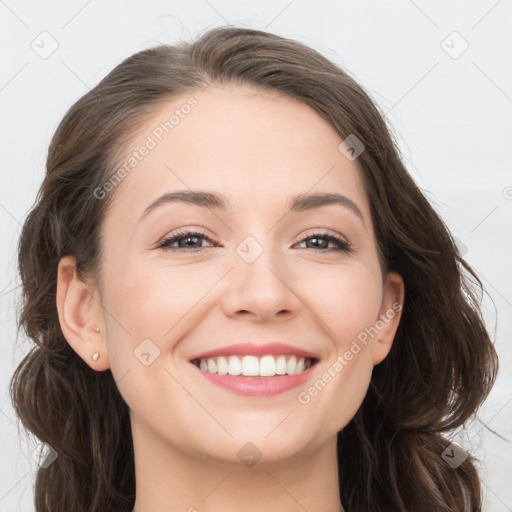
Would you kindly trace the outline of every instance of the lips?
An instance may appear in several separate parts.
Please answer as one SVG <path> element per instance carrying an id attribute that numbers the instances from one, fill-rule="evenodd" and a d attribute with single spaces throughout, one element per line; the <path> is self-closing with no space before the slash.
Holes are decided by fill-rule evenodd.
<path id="1" fill-rule="evenodd" d="M 235 344 L 204 352 L 195 355 L 188 360 L 194 362 L 200 359 L 213 358 L 211 357 L 236 355 L 238 356 L 251 355 L 259 357 L 266 355 L 294 355 L 298 357 L 310 358 L 316 360 L 320 359 L 317 354 L 310 352 L 288 344 L 279 342 L 271 342 L 273 343 L 259 344 L 248 343 L 244 344 Z"/>
<path id="2" fill-rule="evenodd" d="M 265 344 L 248 343 L 231 345 L 194 355 L 189 361 L 197 374 L 203 379 L 218 387 L 246 397 L 269 397 L 281 394 L 305 383 L 316 370 L 316 363 L 319 359 L 319 355 L 285 343 L 273 342 Z M 201 370 L 199 364 L 200 360 L 204 364 L 207 359 L 213 368 L 213 358 L 224 358 L 228 356 L 255 356 L 259 358 L 266 356 L 278 356 L 278 360 L 283 358 L 279 356 L 286 356 L 294 361 L 298 358 L 302 361 L 309 360 L 307 367 L 297 374 L 282 374 L 271 376 L 223 375 Z"/>

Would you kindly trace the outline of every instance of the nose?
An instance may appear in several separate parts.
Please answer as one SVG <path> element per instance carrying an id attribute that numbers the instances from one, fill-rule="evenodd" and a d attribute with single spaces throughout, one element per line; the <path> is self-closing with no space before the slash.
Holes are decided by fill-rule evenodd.
<path id="1" fill-rule="evenodd" d="M 233 261 L 233 267 L 231 271 L 226 277 L 223 293 L 223 307 L 225 314 L 231 317 L 238 316 L 243 316 L 258 322 L 262 322 L 270 320 L 286 320 L 296 315 L 301 302 L 295 292 L 293 284 L 297 282 L 297 277 L 286 264 L 284 257 L 279 253 L 277 248 L 272 246 L 271 237 L 265 238 L 266 242 L 262 244 L 252 237 L 247 237 L 236 249 Z"/>

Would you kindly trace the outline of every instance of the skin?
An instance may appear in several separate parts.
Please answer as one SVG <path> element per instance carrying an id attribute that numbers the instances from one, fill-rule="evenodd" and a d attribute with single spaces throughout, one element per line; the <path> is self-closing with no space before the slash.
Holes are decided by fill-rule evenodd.
<path id="1" fill-rule="evenodd" d="M 102 226 L 103 255 L 99 282 L 81 280 L 74 272 L 74 257 L 68 256 L 59 261 L 57 299 L 60 324 L 67 341 L 94 372 L 110 369 L 130 410 L 136 465 L 136 512 L 203 511 L 342 511 L 338 486 L 336 434 L 353 418 L 367 391 L 373 367 L 387 357 L 401 316 L 398 312 L 308 404 L 300 404 L 296 396 L 319 379 L 356 338 L 396 304 L 403 304 L 403 279 L 395 273 L 381 274 L 369 205 L 357 160 L 350 161 L 337 149 L 342 139 L 315 111 L 291 98 L 246 87 L 214 84 L 205 89 L 171 99 L 133 138 L 132 148 L 140 147 L 154 128 L 193 94 L 199 104 L 145 157 L 111 194 L 116 194 Z M 276 339 L 316 353 L 320 360 L 307 384 L 273 397 L 243 397 L 209 384 L 187 360 L 200 352 L 239 342 L 265 343 Z M 231 205 L 225 212 L 177 202 L 160 205 L 139 221 L 146 207 L 166 192 L 189 189 L 214 191 L 225 195 Z M 364 222 L 346 206 L 330 205 L 299 213 L 288 212 L 287 203 L 291 194 L 337 192 L 351 199 L 362 212 Z M 200 238 L 172 244 L 180 253 L 158 248 L 159 241 L 184 228 L 203 231 L 213 242 Z M 335 251 L 336 245 L 321 237 L 315 245 L 310 233 L 314 227 L 350 241 L 354 252 Z M 135 358 L 133 351 L 148 337 L 161 353 L 148 367 Z M 250 235 L 264 250 L 250 265 L 235 250 Z M 236 453 L 250 441 L 262 456 L 252 467 L 245 466 Z M 95 362 L 90 358 L 97 350 L 101 357 Z"/>

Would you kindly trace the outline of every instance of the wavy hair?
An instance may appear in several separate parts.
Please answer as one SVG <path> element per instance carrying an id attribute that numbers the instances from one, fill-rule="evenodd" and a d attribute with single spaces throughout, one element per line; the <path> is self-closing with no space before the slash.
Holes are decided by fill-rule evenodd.
<path id="1" fill-rule="evenodd" d="M 460 254 L 448 229 L 406 170 L 392 134 L 380 112 L 363 88 L 345 71 L 314 50 L 298 42 L 262 31 L 244 28 L 220 27 L 208 31 L 192 42 L 158 46 L 136 53 L 122 62 L 68 110 L 51 139 L 46 166 L 46 174 L 34 204 L 23 225 L 17 253 L 23 298 L 18 325 L 35 344 L 14 372 L 10 385 L 11 400 L 24 427 L 57 451 L 58 457 L 48 468 L 38 468 L 34 490 L 36 512 L 86 511 L 90 512 L 131 511 L 135 501 L 135 466 L 128 407 L 119 393 L 110 370 L 93 372 L 69 346 L 60 328 L 56 307 L 56 282 L 59 259 L 67 255 L 76 256 L 78 273 L 83 277 L 98 277 L 101 260 L 100 227 L 115 191 L 99 202 L 93 192 L 112 176 L 136 130 L 166 102 L 181 94 L 206 88 L 211 82 L 245 84 L 290 96 L 314 109 L 344 139 L 353 133 L 364 143 L 366 150 L 358 157 L 384 270 L 398 272 L 404 279 L 406 298 L 401 320 L 389 357 L 375 367 L 367 394 L 355 417 L 338 435 L 339 485 L 342 505 L 351 512 L 417 511 L 424 512 L 481 511 L 481 484 L 472 455 L 454 470 L 440 456 L 449 444 L 447 433 L 463 426 L 491 391 L 498 367 L 497 355 L 483 321 L 478 295 L 484 288 L 476 274 Z"/>

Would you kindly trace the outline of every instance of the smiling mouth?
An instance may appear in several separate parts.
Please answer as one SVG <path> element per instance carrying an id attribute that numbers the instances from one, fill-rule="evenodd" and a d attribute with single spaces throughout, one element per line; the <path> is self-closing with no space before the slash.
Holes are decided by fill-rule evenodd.
<path id="1" fill-rule="evenodd" d="M 270 355 L 256 356 L 250 355 L 240 356 L 236 355 L 211 357 L 207 358 L 197 358 L 190 361 L 203 372 L 213 374 L 246 377 L 281 377 L 301 374 L 309 368 L 317 363 L 319 359 L 313 358 L 282 354 L 284 355 Z"/>

